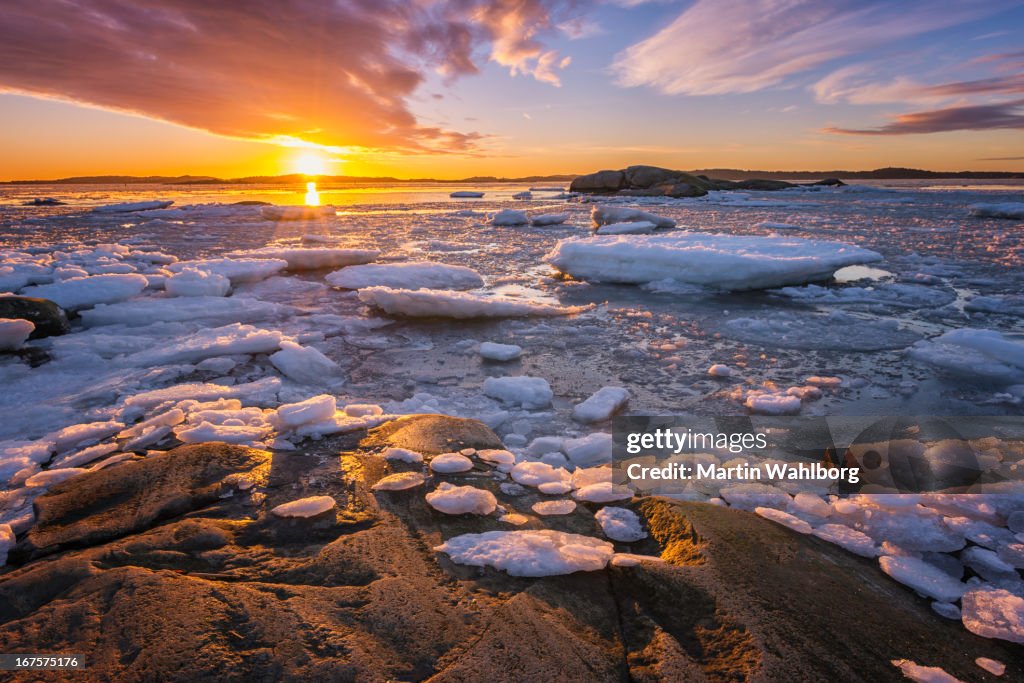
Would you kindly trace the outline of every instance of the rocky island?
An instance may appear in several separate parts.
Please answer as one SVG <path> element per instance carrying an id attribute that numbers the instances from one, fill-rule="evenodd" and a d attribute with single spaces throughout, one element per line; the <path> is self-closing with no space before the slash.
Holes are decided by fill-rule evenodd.
<path id="1" fill-rule="evenodd" d="M 713 190 L 740 190 L 773 191 L 797 187 L 801 185 L 781 180 L 757 178 L 738 181 L 714 179 L 704 175 L 696 175 L 681 171 L 646 165 L 635 165 L 619 170 L 603 170 L 577 177 L 571 182 L 570 190 L 574 192 L 597 194 L 615 194 L 619 196 L 664 196 L 677 198 L 702 196 Z M 845 184 L 837 178 L 829 178 L 803 185 L 809 186 L 841 186 Z"/>

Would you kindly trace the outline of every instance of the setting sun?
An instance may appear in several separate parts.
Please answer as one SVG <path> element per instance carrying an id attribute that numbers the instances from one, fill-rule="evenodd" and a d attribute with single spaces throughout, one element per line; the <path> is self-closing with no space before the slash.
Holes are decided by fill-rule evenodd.
<path id="1" fill-rule="evenodd" d="M 293 172 L 299 173 L 309 176 L 327 175 L 329 161 L 323 154 L 312 151 L 305 151 L 296 157 L 292 163 Z"/>

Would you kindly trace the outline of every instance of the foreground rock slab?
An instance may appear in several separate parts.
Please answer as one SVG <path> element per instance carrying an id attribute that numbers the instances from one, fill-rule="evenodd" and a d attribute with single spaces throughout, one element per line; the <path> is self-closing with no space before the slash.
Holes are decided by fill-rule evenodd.
<path id="1" fill-rule="evenodd" d="M 483 448 L 496 438 L 479 422 L 430 415 L 409 417 L 392 430 L 376 430 L 365 449 L 356 435 L 323 440 L 307 451 L 275 455 L 222 444 L 198 444 L 77 478 L 38 499 L 46 521 L 28 539 L 51 555 L 0 572 L 0 652 L 88 652 L 89 669 L 75 678 L 88 681 L 346 680 L 351 681 L 673 681 L 894 680 L 893 659 L 910 659 L 975 681 L 977 656 L 1006 662 L 1008 681 L 1024 674 L 1024 658 L 1017 646 L 975 636 L 931 613 L 927 602 L 883 575 L 874 563 L 739 510 L 642 498 L 620 503 L 637 513 L 650 536 L 615 548 L 642 559 L 596 571 L 541 578 L 516 578 L 496 569 L 459 565 L 433 548 L 460 534 L 508 529 L 496 516 L 448 515 L 427 506 L 423 489 L 371 492 L 370 487 L 396 468 L 409 472 L 422 464 L 389 461 L 376 455 L 379 446 L 450 450 L 455 442 Z M 528 517 L 524 527 L 602 538 L 593 503 L 581 504 L 572 514 L 541 518 L 528 511 L 542 494 L 504 495 L 498 481 L 477 472 L 429 477 L 427 491 L 447 482 L 490 489 L 500 505 Z M 280 518 L 269 511 L 286 502 L 325 495 L 337 501 L 336 509 L 310 518 Z M 93 533 L 92 516 L 103 519 L 104 534 Z M 73 503 L 71 493 L 89 496 L 90 505 Z M 11 680 L 47 679 L 27 672 Z"/>

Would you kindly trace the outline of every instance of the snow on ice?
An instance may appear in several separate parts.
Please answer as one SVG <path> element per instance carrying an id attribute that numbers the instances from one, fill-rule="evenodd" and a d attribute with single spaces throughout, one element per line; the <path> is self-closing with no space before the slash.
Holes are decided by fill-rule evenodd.
<path id="1" fill-rule="evenodd" d="M 491 296 L 441 290 L 422 289 L 418 290 L 396 289 L 385 287 L 371 287 L 359 290 L 359 299 L 378 308 L 389 314 L 413 317 L 436 317 L 460 319 L 495 317 L 561 316 L 583 312 L 587 307 L 562 305 L 533 302 L 508 296 L 495 295 Z"/>
<path id="2" fill-rule="evenodd" d="M 668 279 L 728 290 L 766 289 L 827 279 L 840 267 L 879 261 L 882 257 L 878 253 L 843 243 L 807 240 L 795 238 L 724 235 L 689 232 L 676 232 L 666 235 L 616 236 L 561 239 L 545 259 L 558 270 L 579 279 L 601 282 L 644 283 Z"/>
<path id="3" fill-rule="evenodd" d="M 550 530 L 525 530 L 521 531 L 494 531 L 476 534 L 465 534 L 448 539 L 444 544 L 436 547 L 436 551 L 446 553 L 454 563 L 480 567 L 489 566 L 504 571 L 513 576 L 537 577 L 570 574 L 579 571 L 596 571 L 604 568 L 614 553 L 613 544 L 590 537 Z"/>
<path id="4" fill-rule="evenodd" d="M 484 286 L 484 280 L 477 272 L 467 267 L 423 261 L 413 262 L 360 265 L 343 268 L 326 276 L 326 281 L 333 286 L 344 289 L 361 289 L 369 287 L 389 287 L 413 290 L 424 289 L 451 290 L 475 289 Z"/>

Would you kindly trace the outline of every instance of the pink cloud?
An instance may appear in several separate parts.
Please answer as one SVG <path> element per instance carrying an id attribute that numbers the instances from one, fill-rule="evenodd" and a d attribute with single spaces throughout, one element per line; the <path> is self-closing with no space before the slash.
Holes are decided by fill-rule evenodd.
<path id="1" fill-rule="evenodd" d="M 957 106 L 940 109 L 902 114 L 895 117 L 887 124 L 875 128 L 855 129 L 832 127 L 824 129 L 824 132 L 851 135 L 871 135 L 878 136 L 934 133 L 966 130 L 1024 129 L 1024 100 L 1016 100 L 1002 103 L 968 106 Z"/>
<path id="2" fill-rule="evenodd" d="M 421 0 L 413 3 L 400 0 L 251 0 L 241 3 L 200 0 L 37 0 L 5 4 L 0 25 L 0 90 L 60 99 L 147 116 L 228 136 L 268 140 L 284 136 L 328 146 L 427 151 L 470 151 L 482 136 L 478 133 L 448 130 L 420 123 L 407 104 L 429 69 L 454 77 L 475 73 L 482 54 L 513 71 L 555 84 L 566 59 L 545 48 L 539 37 L 554 26 L 552 15 L 565 10 L 561 3 L 552 8 L 538 0 Z"/>

